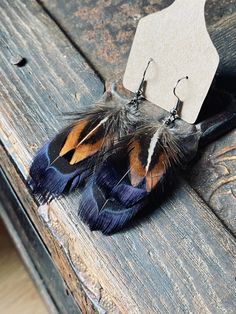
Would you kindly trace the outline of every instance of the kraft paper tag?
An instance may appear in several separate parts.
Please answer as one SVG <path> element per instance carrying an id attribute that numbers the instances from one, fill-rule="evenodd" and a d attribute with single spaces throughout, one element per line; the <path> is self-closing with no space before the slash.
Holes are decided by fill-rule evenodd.
<path id="1" fill-rule="evenodd" d="M 188 76 L 189 80 L 182 80 L 175 91 L 183 102 L 181 114 L 181 118 L 190 123 L 195 122 L 213 79 L 219 63 L 219 56 L 210 38 L 206 28 L 204 13 L 205 0 L 176 0 L 171 6 L 159 12 L 146 16 L 140 20 L 136 32 L 127 65 L 123 81 L 124 87 L 133 92 L 136 92 L 141 80 L 143 72 L 150 58 L 154 59 L 147 70 L 146 77 L 147 83 L 145 93 L 145 98 L 151 102 L 169 111 L 173 108 L 177 100 L 173 93 L 173 89 L 179 79 L 184 76 Z"/>

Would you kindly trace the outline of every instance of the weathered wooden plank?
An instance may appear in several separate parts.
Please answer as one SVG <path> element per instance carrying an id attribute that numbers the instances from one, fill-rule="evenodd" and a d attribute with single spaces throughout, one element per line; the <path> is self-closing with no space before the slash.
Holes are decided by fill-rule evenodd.
<path id="1" fill-rule="evenodd" d="M 197 162 L 196 167 L 193 168 L 188 175 L 188 180 L 190 183 L 199 194 L 214 210 L 217 215 L 233 233 L 236 237 L 236 161 L 236 132 L 235 130 L 223 137 L 221 141 L 218 141 L 208 146 L 206 150 L 202 152 L 200 160 Z"/>
<path id="2" fill-rule="evenodd" d="M 233 313 L 235 308 L 235 241 L 209 209 L 186 183 L 180 180 L 177 189 L 169 199 L 150 216 L 140 224 L 136 224 L 130 229 L 109 237 L 105 237 L 99 233 L 91 231 L 77 219 L 78 193 L 59 201 L 54 201 L 48 206 L 37 208 L 26 186 L 23 182 L 27 177 L 29 165 L 36 148 L 65 123 L 58 115 L 62 111 L 76 110 L 77 104 L 72 95 L 78 90 L 81 94 L 81 99 L 85 104 L 86 95 L 91 99 L 91 86 L 95 88 L 100 82 L 89 85 L 88 81 L 82 84 L 80 74 L 76 75 L 74 71 L 80 62 L 80 57 L 41 10 L 35 2 L 17 0 L 13 2 L 4 0 L 0 4 L 2 8 L 1 27 L 5 33 L 5 38 L 11 38 L 11 46 L 28 59 L 28 63 L 21 69 L 11 65 L 8 60 L 8 49 L 1 50 L 1 125 L 0 136 L 5 147 L 16 167 L 15 171 L 6 155 L 1 154 L 1 162 L 21 200 L 47 245 L 58 268 L 77 301 L 82 305 L 90 298 L 101 313 L 103 308 L 112 313 L 120 311 L 124 313 L 173 313 L 177 312 L 216 313 Z M 48 102 L 48 95 L 55 101 Z"/>

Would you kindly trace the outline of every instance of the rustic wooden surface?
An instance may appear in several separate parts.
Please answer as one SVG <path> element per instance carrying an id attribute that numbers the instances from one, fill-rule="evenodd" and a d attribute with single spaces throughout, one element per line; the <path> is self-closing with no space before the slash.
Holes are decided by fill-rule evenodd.
<path id="1" fill-rule="evenodd" d="M 148 14 L 156 12 L 172 4 L 174 0 L 158 0 L 154 1 L 132 0 L 127 1 L 123 0 L 110 1 L 88 0 L 72 0 L 68 1 L 64 0 L 39 0 L 55 19 L 58 23 L 103 77 L 108 81 L 112 81 L 123 76 L 129 52 L 138 21 L 142 17 Z M 234 0 L 207 0 L 205 12 L 207 27 L 209 28 L 217 22 L 227 19 L 236 11 Z"/>
<path id="2" fill-rule="evenodd" d="M 107 84 L 123 77 L 124 72 L 136 27 L 139 19 L 144 16 L 162 9 L 173 3 L 173 0 L 139 1 L 128 1 L 120 0 L 113 2 L 109 1 L 85 0 L 80 1 L 74 0 L 69 1 L 61 0 L 41 0 L 42 4 L 55 20 L 103 77 Z M 203 119 L 228 106 L 228 100 L 221 96 L 221 91 L 228 94 L 235 99 L 234 111 L 236 111 L 236 95 L 235 84 L 236 62 L 236 5 L 234 0 L 206 0 L 205 15 L 207 28 L 220 56 L 220 63 L 214 84 L 216 91 L 210 89 L 210 94 L 206 100 L 199 118 Z M 236 164 L 232 157 L 225 167 L 230 167 L 228 176 L 226 168 L 222 178 L 222 167 L 212 167 L 207 172 L 208 166 L 217 162 L 211 153 L 214 146 L 215 152 L 228 149 L 236 144 L 236 130 L 229 135 L 220 139 L 203 151 L 204 156 L 187 177 L 189 183 L 199 194 L 231 231 L 236 234 L 235 178 Z M 232 149 L 231 154 L 235 154 L 235 150 Z M 221 177 L 220 184 L 217 180 Z M 221 183 L 221 189 L 217 188 Z M 214 197 L 208 196 L 213 193 Z"/>
<path id="3" fill-rule="evenodd" d="M 188 180 L 201 197 L 205 200 L 218 216 L 232 232 L 236 237 L 236 131 L 234 130 L 220 140 L 215 142 L 210 145 L 203 151 L 201 153 L 200 159 L 192 169 L 188 175 Z"/>
<path id="4" fill-rule="evenodd" d="M 2 0 L 0 4 L 2 14 L 0 19 L 3 45 L 0 55 L 1 61 L 1 80 L 0 84 L 1 118 L 0 136 L 4 147 L 1 151 L 1 165 L 11 181 L 14 188 L 50 251 L 51 255 L 75 299 L 80 305 L 84 313 L 98 312 L 121 313 L 234 313 L 236 304 L 235 299 L 235 253 L 236 249 L 235 240 L 209 208 L 186 182 L 180 178 L 177 189 L 170 198 L 145 220 L 118 234 L 106 237 L 97 232 L 92 232 L 77 218 L 78 192 L 59 201 L 52 202 L 50 206 L 37 207 L 25 182 L 33 155 L 42 143 L 68 122 L 61 117 L 62 112 L 72 111 L 78 108 L 78 97 L 82 106 L 88 105 L 103 92 L 103 85 L 78 52 L 64 36 L 52 21 L 36 2 L 19 0 L 13 1 Z M 20 54 L 28 60 L 24 67 L 13 66 L 9 61 L 11 52 Z"/>

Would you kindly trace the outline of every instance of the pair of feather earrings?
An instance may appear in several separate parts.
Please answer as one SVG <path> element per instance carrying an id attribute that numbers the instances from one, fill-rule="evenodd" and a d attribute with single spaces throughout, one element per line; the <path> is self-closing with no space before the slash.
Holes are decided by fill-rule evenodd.
<path id="1" fill-rule="evenodd" d="M 78 187 L 82 187 L 81 203 L 79 207 L 79 214 L 83 221 L 87 223 L 92 230 L 99 230 L 106 234 L 114 233 L 120 229 L 139 212 L 143 209 L 153 191 L 162 189 L 168 175 L 174 166 L 184 162 L 197 150 L 196 141 L 191 138 L 196 137 L 195 133 L 187 134 L 181 128 L 177 120 L 181 102 L 175 92 L 179 81 L 188 77 L 181 78 L 177 83 L 173 91 L 178 100 L 177 104 L 166 119 L 160 122 L 152 121 L 140 113 L 140 104 L 144 98 L 145 74 L 152 60 L 150 59 L 145 70 L 138 90 L 132 99 L 127 103 L 114 106 L 110 105 L 98 104 L 95 109 L 88 112 L 80 112 L 76 121 L 41 148 L 34 159 L 30 169 L 31 183 L 34 192 L 42 202 L 47 202 L 56 197 L 72 191 Z"/>

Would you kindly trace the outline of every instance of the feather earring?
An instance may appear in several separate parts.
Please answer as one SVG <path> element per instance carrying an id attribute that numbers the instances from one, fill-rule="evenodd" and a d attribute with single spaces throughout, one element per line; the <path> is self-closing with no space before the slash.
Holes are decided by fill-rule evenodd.
<path id="1" fill-rule="evenodd" d="M 126 136 L 113 148 L 113 152 L 98 171 L 94 177 L 90 180 L 82 194 L 79 214 L 84 222 L 88 224 L 91 230 L 100 230 L 105 234 L 109 234 L 119 230 L 144 207 L 152 191 L 158 190 L 162 190 L 165 183 L 165 179 L 174 166 L 184 163 L 193 157 L 197 150 L 200 134 L 196 130 L 189 132 L 183 131 L 177 120 L 180 107 L 182 103 L 175 92 L 178 84 L 185 77 L 179 80 L 176 85 L 173 92 L 178 99 L 176 106 L 165 120 L 159 123 L 148 122 L 138 129 L 132 134 Z"/>
<path id="2" fill-rule="evenodd" d="M 78 118 L 77 121 L 57 135 L 40 149 L 34 159 L 30 169 L 30 184 L 34 192 L 42 202 L 46 202 L 67 192 L 71 192 L 89 176 L 93 171 L 94 167 L 106 156 L 106 152 L 123 136 L 134 131 L 140 121 L 139 105 L 143 98 L 145 79 L 146 72 L 152 59 L 150 59 L 145 70 L 139 87 L 133 98 L 126 104 L 107 105 L 103 104 L 97 104 L 96 108 L 88 112 L 81 112 L 77 114 Z"/>

